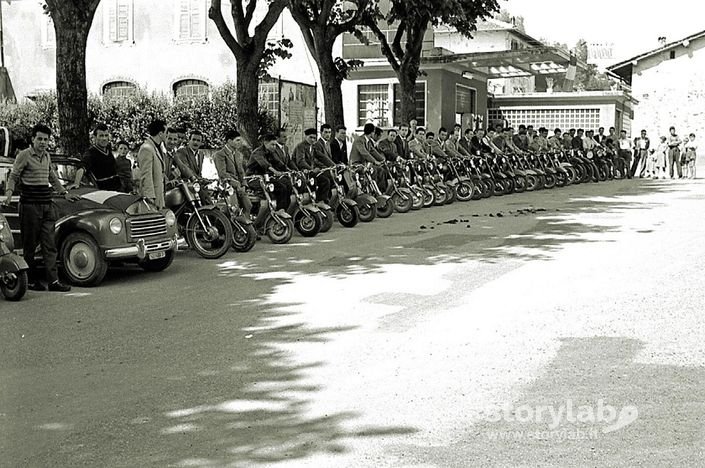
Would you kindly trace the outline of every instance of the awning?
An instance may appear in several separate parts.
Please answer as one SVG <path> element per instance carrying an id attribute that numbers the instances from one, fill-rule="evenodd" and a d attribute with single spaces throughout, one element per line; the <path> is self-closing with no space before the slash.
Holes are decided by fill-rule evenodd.
<path id="1" fill-rule="evenodd" d="M 469 72 L 477 72 L 485 75 L 489 78 L 504 78 L 523 77 L 541 75 L 560 75 L 566 73 L 570 60 L 570 54 L 562 49 L 550 47 L 533 47 L 516 50 L 491 52 L 482 52 L 433 56 L 427 56 L 422 59 L 422 64 L 453 64 L 467 67 Z M 578 60 L 578 68 L 587 69 L 587 63 Z"/>
<path id="2" fill-rule="evenodd" d="M 4 67 L 0 67 L 0 102 L 5 102 L 16 103 L 16 98 L 9 75 L 8 70 Z"/>

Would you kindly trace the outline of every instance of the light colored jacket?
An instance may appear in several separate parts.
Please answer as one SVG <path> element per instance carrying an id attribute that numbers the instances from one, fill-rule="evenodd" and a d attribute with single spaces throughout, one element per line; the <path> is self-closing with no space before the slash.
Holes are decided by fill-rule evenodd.
<path id="1" fill-rule="evenodd" d="M 157 147 L 152 139 L 148 138 L 141 146 L 137 155 L 137 159 L 140 172 L 140 192 L 143 197 L 147 198 L 154 199 L 157 208 L 165 208 L 164 183 L 164 164 L 161 150 Z"/>

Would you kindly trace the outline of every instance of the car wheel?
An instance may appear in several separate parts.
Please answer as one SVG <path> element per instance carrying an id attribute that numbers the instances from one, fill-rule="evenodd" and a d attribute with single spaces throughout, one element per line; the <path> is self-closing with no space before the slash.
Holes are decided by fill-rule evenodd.
<path id="1" fill-rule="evenodd" d="M 61 246 L 61 254 L 62 270 L 71 284 L 78 286 L 90 287 L 99 285 L 103 280 L 107 272 L 108 264 L 104 258 L 100 249 L 93 237 L 83 232 L 75 232 L 68 235 L 63 242 Z"/>

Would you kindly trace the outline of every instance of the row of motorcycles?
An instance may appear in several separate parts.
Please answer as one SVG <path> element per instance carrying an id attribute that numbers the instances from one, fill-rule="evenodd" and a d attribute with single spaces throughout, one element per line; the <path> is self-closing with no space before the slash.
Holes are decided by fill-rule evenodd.
<path id="1" fill-rule="evenodd" d="M 316 196 L 320 171 L 287 172 L 277 176 L 247 176 L 247 194 L 252 204 L 252 213 L 246 213 L 239 202 L 236 188 L 230 182 L 204 179 L 194 182 L 179 180 L 166 193 L 166 204 L 176 215 L 180 232 L 192 249 L 204 258 L 218 259 L 232 249 L 239 252 L 251 251 L 259 236 L 252 219 L 260 219 L 259 232 L 275 244 L 288 243 L 296 230 L 302 237 L 312 237 L 330 230 L 336 222 L 347 228 L 382 218 L 423 208 L 529 191 L 535 191 L 626 177 L 626 162 L 601 150 L 585 152 L 574 150 L 539 154 L 479 155 L 467 158 L 436 158 L 403 160 L 376 165 L 364 164 L 340 165 L 322 170 L 330 175 L 332 195 L 328 201 L 318 200 Z M 289 206 L 278 206 L 274 195 L 277 179 L 284 179 L 292 189 Z M 382 180 L 386 182 L 383 190 L 377 183 Z"/>

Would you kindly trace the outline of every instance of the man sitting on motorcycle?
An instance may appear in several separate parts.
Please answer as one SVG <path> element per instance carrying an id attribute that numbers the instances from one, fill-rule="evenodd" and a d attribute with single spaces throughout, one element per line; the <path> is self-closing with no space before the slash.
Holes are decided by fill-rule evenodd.
<path id="1" fill-rule="evenodd" d="M 304 131 L 304 140 L 295 147 L 293 155 L 297 166 L 300 171 L 310 171 L 315 175 L 317 184 L 317 197 L 321 200 L 328 202 L 331 196 L 331 187 L 330 174 L 320 171 L 321 168 L 330 167 L 334 165 L 333 161 L 326 157 L 327 161 L 318 162 L 315 152 L 315 147 L 317 136 L 317 132 L 315 128 L 309 128 Z"/>
<path id="2" fill-rule="evenodd" d="M 427 150 L 426 141 L 426 133 L 424 128 L 419 127 L 416 130 L 414 138 L 409 142 L 409 147 L 410 155 L 412 159 L 424 160 L 428 159 L 429 155 Z"/>
<path id="3" fill-rule="evenodd" d="M 441 143 L 435 136 L 434 132 L 426 132 L 426 138 L 427 152 L 432 159 L 435 158 L 444 161 L 448 158 L 448 155 L 444 152 L 442 148 Z M 446 133 L 444 128 L 440 128 Z"/>
<path id="4" fill-rule="evenodd" d="M 245 182 L 244 157 L 241 151 L 243 144 L 243 138 L 237 130 L 228 130 L 225 134 L 225 144 L 222 149 L 214 154 L 213 158 L 219 179 L 223 182 L 229 183 L 235 191 L 238 206 L 241 206 L 246 216 L 249 216 L 252 210 L 252 204 L 245 190 L 246 183 Z"/>
<path id="5" fill-rule="evenodd" d="M 187 144 L 174 154 L 174 163 L 177 167 L 180 174 L 183 179 L 187 179 L 191 182 L 197 182 L 202 176 L 203 158 L 199 151 L 203 143 L 203 134 L 199 131 L 193 130 L 190 135 Z M 212 205 L 212 200 L 209 192 L 204 186 L 200 193 L 205 205 Z"/>
<path id="6" fill-rule="evenodd" d="M 279 158 L 274 151 L 277 143 L 275 134 L 268 134 L 263 137 L 261 145 L 252 152 L 246 166 L 246 176 L 256 175 L 263 176 L 267 174 L 275 176 L 280 176 L 287 171 L 287 166 Z M 274 187 L 274 195 L 278 209 L 287 210 L 292 201 L 293 193 L 289 178 L 278 177 L 271 181 Z M 254 224 L 257 229 L 261 228 L 264 220 L 266 219 L 266 207 L 261 207 L 260 211 Z M 254 182 L 248 185 L 258 193 L 262 191 L 259 183 Z"/>
<path id="7" fill-rule="evenodd" d="M 548 129 L 544 127 L 540 127 L 538 135 L 532 141 L 529 147 L 530 151 L 537 154 L 542 154 L 548 152 L 549 148 L 548 137 Z"/>

